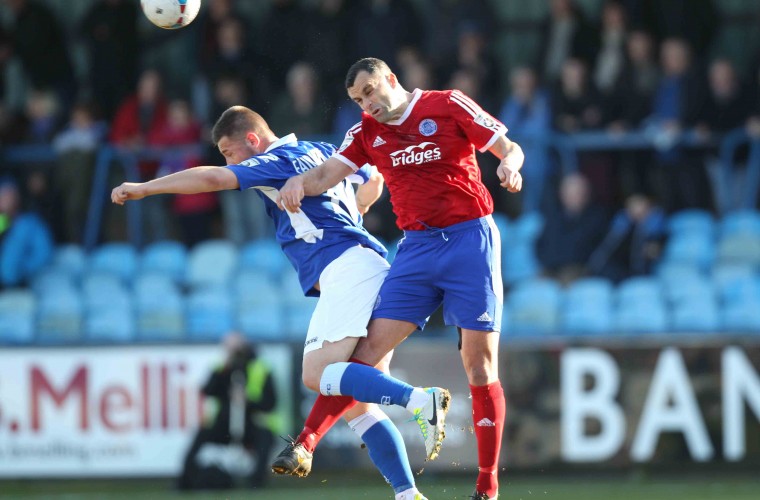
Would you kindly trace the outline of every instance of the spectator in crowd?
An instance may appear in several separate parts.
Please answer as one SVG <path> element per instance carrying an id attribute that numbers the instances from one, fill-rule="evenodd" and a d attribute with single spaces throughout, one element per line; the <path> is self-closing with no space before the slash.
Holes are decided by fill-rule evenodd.
<path id="1" fill-rule="evenodd" d="M 760 63 L 754 69 L 749 79 L 749 94 L 751 98 L 751 102 L 749 105 L 749 117 L 746 123 L 748 133 L 753 137 L 756 138 L 760 137 Z"/>
<path id="2" fill-rule="evenodd" d="M 613 94 L 620 77 L 624 69 L 626 54 L 626 40 L 627 32 L 626 15 L 623 5 L 615 0 L 605 2 L 602 10 L 601 39 L 600 48 L 593 67 L 593 81 L 597 89 L 605 96 Z"/>
<path id="3" fill-rule="evenodd" d="M 269 473 L 268 459 L 274 438 L 272 413 L 277 403 L 275 383 L 271 370 L 241 334 L 233 333 L 224 338 L 223 344 L 226 357 L 223 365 L 213 370 L 202 390 L 209 409 L 185 457 L 182 473 L 178 480 L 179 489 L 233 488 L 235 482 L 230 472 L 217 467 L 210 467 L 199 464 L 199 455 L 203 447 L 211 443 L 241 447 L 249 454 L 255 455 L 255 466 L 248 475 L 248 484 L 252 487 L 262 487 Z M 251 466 L 250 456 L 235 463 L 239 467 L 246 465 Z"/>
<path id="4" fill-rule="evenodd" d="M 217 204 L 217 198 L 216 193 L 198 193 L 196 194 L 178 194 L 173 196 L 172 205 L 172 211 L 179 224 L 183 242 L 188 246 L 192 246 L 204 240 L 211 238 L 213 218 Z M 168 104 L 167 122 L 162 126 L 152 131 L 148 137 L 148 141 L 151 145 L 161 147 L 196 146 L 201 140 L 201 126 L 192 113 L 189 103 L 185 100 L 175 99 Z M 201 163 L 199 155 L 182 155 L 172 152 L 163 156 L 157 176 L 162 176 L 196 166 Z"/>
<path id="5" fill-rule="evenodd" d="M 678 38 L 686 41 L 696 54 L 703 54 L 707 53 L 717 32 L 720 17 L 713 0 L 639 0 L 638 7 L 640 12 L 639 23 L 651 28 L 659 42 L 672 38 Z"/>
<path id="6" fill-rule="evenodd" d="M 27 94 L 25 109 L 25 116 L 26 122 L 25 127 L 24 142 L 30 144 L 47 144 L 58 131 L 60 123 L 60 105 L 58 100 L 56 94 L 51 91 L 39 90 L 30 90 Z"/>
<path id="7" fill-rule="evenodd" d="M 596 31 L 587 21 L 574 0 L 551 0 L 549 17 L 544 21 L 541 33 L 545 34 L 541 42 L 537 64 L 537 72 L 545 82 L 551 84 L 560 78 L 563 66 L 568 59 L 575 58 L 582 60 L 588 65 L 592 64 L 595 58 L 599 43 Z"/>
<path id="8" fill-rule="evenodd" d="M 270 115 L 270 125 L 276 133 L 283 131 L 291 130 L 299 136 L 312 136 L 316 134 L 324 134 L 329 130 L 328 125 L 330 116 L 326 103 L 322 100 L 317 73 L 309 63 L 297 62 L 288 72 L 286 82 L 286 91 L 279 96 L 272 107 Z"/>
<path id="9" fill-rule="evenodd" d="M 260 71 L 267 75 L 271 89 L 282 89 L 285 85 L 286 75 L 290 68 L 297 62 L 303 60 L 305 48 L 310 42 L 305 37 L 307 32 L 305 27 L 310 24 L 305 10 L 298 0 L 271 0 L 271 5 L 261 21 L 255 42 Z"/>
<path id="10" fill-rule="evenodd" d="M 51 232 L 45 221 L 37 214 L 31 211 L 23 211 L 21 207 L 21 199 L 18 186 L 12 178 L 3 176 L 0 180 L 0 287 L 4 288 L 26 285 L 31 277 L 48 263 L 52 259 L 54 244 Z"/>
<path id="11" fill-rule="evenodd" d="M 619 282 L 629 277 L 651 273 L 660 257 L 666 234 L 666 213 L 647 196 L 642 194 L 633 194 L 626 199 L 624 208 L 615 215 L 606 235 L 589 259 L 589 268 L 591 272 L 609 279 L 615 282 Z"/>
<path id="12" fill-rule="evenodd" d="M 14 54 L 18 56 L 29 84 L 33 89 L 51 89 L 56 95 L 66 115 L 75 98 L 77 89 L 67 43 L 63 30 L 55 16 L 48 6 L 36 0 L 7 0 L 6 4 L 10 7 L 14 17 L 12 28 L 12 41 Z"/>
<path id="13" fill-rule="evenodd" d="M 92 105 L 81 102 L 73 106 L 69 124 L 53 138 L 52 146 L 58 157 L 56 165 L 53 170 L 53 183 L 56 194 L 56 199 L 60 200 L 63 217 L 63 242 L 82 244 L 92 181 L 94 174 L 97 151 L 106 133 L 106 124 L 96 118 Z"/>
<path id="14" fill-rule="evenodd" d="M 719 58 L 710 63 L 708 75 L 708 93 L 707 100 L 698 119 L 697 126 L 702 133 L 725 133 L 741 126 L 745 123 L 750 107 L 750 103 L 738 78 L 733 64 L 729 59 Z"/>
<path id="15" fill-rule="evenodd" d="M 607 120 L 611 129 L 617 131 L 637 129 L 652 112 L 653 100 L 660 79 L 660 70 L 655 57 L 653 38 L 647 31 L 634 30 L 629 33 L 626 43 L 626 57 L 625 64 L 619 76 L 612 94 L 607 102 Z"/>
<path id="16" fill-rule="evenodd" d="M 660 189 L 659 198 L 664 200 L 666 210 L 670 212 L 689 207 L 709 209 L 712 205 L 709 185 L 703 163 L 698 153 L 686 150 L 677 144 L 682 131 L 695 125 L 706 101 L 704 80 L 692 62 L 691 51 L 686 41 L 679 39 L 669 39 L 664 42 L 661 48 L 661 63 L 663 76 L 655 94 L 651 123 L 655 134 L 655 140 L 659 150 L 656 158 L 663 179 Z"/>
<path id="17" fill-rule="evenodd" d="M 568 283 L 586 274 L 589 259 L 593 251 L 601 241 L 607 227 L 607 218 L 604 211 L 594 203 L 588 180 L 581 173 L 572 173 L 564 176 L 560 181 L 558 196 L 546 211 L 544 227 L 536 243 L 536 253 L 546 275 L 563 283 Z"/>
<path id="18" fill-rule="evenodd" d="M 117 110 L 110 133 L 110 141 L 115 145 L 137 153 L 148 144 L 148 137 L 156 131 L 166 127 L 167 117 L 167 103 L 162 90 L 162 78 L 159 72 L 153 69 L 146 69 L 140 76 L 136 92 L 125 99 Z M 165 204 L 165 198 L 155 197 L 144 204 L 143 216 L 148 232 L 148 241 L 162 240 L 168 238 L 168 229 Z M 143 160 L 138 163 L 141 182 L 156 177 L 158 162 L 154 160 Z"/>
<path id="19" fill-rule="evenodd" d="M 351 64 L 348 55 L 352 41 L 348 38 L 351 27 L 350 9 L 347 0 L 317 0 L 308 12 L 309 22 L 303 28 L 307 32 L 305 38 L 309 41 L 304 48 L 304 61 L 308 62 L 318 71 L 322 86 L 330 102 L 338 102 L 346 97 L 342 89 L 344 68 Z M 324 55 L 330 53 L 330 58 Z"/>
<path id="20" fill-rule="evenodd" d="M 106 120 L 112 119 L 117 107 L 134 87 L 137 79 L 138 59 L 138 39 L 137 24 L 139 12 L 136 3 L 128 0 L 100 0 L 91 4 L 82 21 L 80 31 L 84 40 L 88 55 L 88 84 L 99 105 L 101 112 Z"/>
<path id="21" fill-rule="evenodd" d="M 488 106 L 493 103 L 499 92 L 500 75 L 497 63 L 489 49 L 490 45 L 484 28 L 475 22 L 459 22 L 457 45 L 455 55 L 443 68 L 443 79 L 451 81 L 464 70 L 466 74 L 472 74 L 479 82 L 478 86 L 481 90 L 479 98 L 482 107 L 489 111 L 493 110 Z"/>
<path id="22" fill-rule="evenodd" d="M 513 69 L 510 75 L 511 94 L 502 107 L 498 119 L 510 128 L 510 134 L 522 145 L 526 159 L 526 167 L 523 171 L 525 183 L 522 193 L 523 211 L 528 212 L 540 210 L 545 181 L 550 174 L 550 157 L 543 142 L 551 131 L 552 114 L 546 92 L 538 86 L 537 77 L 532 68 L 523 66 Z"/>
<path id="23" fill-rule="evenodd" d="M 423 42 L 426 38 L 425 24 L 420 17 L 412 2 L 408 0 L 356 0 L 352 2 L 350 38 L 351 42 L 349 60 L 354 61 L 369 55 L 387 61 L 392 67 L 397 63 L 399 52 L 411 46 L 421 51 Z"/>

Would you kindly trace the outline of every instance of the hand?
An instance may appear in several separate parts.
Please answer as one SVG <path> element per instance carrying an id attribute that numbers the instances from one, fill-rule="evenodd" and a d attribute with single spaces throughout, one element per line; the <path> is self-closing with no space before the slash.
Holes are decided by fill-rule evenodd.
<path id="1" fill-rule="evenodd" d="M 522 185 L 522 177 L 519 171 L 508 169 L 501 164 L 497 170 L 497 174 L 500 180 L 500 185 L 508 190 L 509 192 L 514 193 L 521 191 Z"/>
<path id="2" fill-rule="evenodd" d="M 276 203 L 281 210 L 287 210 L 292 213 L 300 212 L 301 200 L 305 197 L 302 178 L 299 176 L 294 176 L 287 180 L 287 181 L 279 191 Z"/>
<path id="3" fill-rule="evenodd" d="M 142 183 L 133 183 L 125 182 L 112 190 L 111 198 L 112 202 L 119 205 L 123 205 L 128 200 L 139 200 L 145 197 L 142 188 Z"/>

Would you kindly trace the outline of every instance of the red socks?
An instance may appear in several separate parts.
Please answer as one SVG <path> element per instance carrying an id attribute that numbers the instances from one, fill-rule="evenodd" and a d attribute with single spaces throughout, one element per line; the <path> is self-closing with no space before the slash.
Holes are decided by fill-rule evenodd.
<path id="1" fill-rule="evenodd" d="M 321 439 L 338 420 L 357 403 L 351 396 L 325 396 L 320 394 L 317 398 L 304 424 L 304 428 L 296 440 L 296 442 L 303 444 L 306 449 L 312 453 Z M 348 361 L 366 365 L 368 364 L 351 357 Z"/>
<path id="2" fill-rule="evenodd" d="M 309 452 L 313 452 L 320 440 L 335 423 L 342 418 L 344 414 L 357 403 L 351 396 L 325 396 L 320 394 L 317 398 L 305 422 L 303 430 L 295 442 L 302 443 Z"/>
<path id="3" fill-rule="evenodd" d="M 485 386 L 470 386 L 472 398 L 473 420 L 478 450 L 479 473 L 476 488 L 478 492 L 485 493 L 494 498 L 498 492 L 498 466 L 502 435 L 506 411 L 506 405 L 504 393 L 500 382 L 497 381 Z"/>

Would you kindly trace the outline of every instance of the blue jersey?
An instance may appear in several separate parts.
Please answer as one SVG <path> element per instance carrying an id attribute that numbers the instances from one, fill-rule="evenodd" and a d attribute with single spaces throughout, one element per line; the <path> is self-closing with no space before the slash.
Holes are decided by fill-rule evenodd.
<path id="1" fill-rule="evenodd" d="M 365 167 L 319 196 L 304 197 L 299 213 L 280 211 L 276 204 L 278 192 L 288 179 L 319 165 L 333 154 L 336 148 L 329 143 L 298 141 L 293 133 L 274 142 L 264 153 L 254 156 L 240 164 L 227 166 L 238 178 L 240 189 L 255 189 L 264 202 L 267 214 L 273 219 L 276 226 L 276 239 L 298 273 L 300 283 L 306 295 L 318 296 L 319 292 L 313 288 L 324 268 L 350 247 L 358 245 L 369 247 L 385 257 L 388 253 L 381 243 L 362 227 L 362 218 L 357 209 L 352 182 L 363 183 L 369 178 L 369 169 Z"/>

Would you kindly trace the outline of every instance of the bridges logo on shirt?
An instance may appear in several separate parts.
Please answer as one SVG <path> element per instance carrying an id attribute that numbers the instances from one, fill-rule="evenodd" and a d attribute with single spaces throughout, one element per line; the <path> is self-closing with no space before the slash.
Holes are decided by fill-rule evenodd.
<path id="1" fill-rule="evenodd" d="M 413 145 L 401 150 L 396 151 L 390 154 L 393 167 L 411 165 L 417 165 L 441 159 L 441 151 L 437 144 L 432 142 L 423 142 L 417 145 Z"/>

